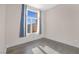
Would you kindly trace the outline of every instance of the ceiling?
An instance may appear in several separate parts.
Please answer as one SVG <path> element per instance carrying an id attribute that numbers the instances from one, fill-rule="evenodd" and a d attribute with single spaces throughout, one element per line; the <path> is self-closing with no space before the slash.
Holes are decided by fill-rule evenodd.
<path id="1" fill-rule="evenodd" d="M 39 9 L 42 10 L 47 10 L 56 6 L 58 4 L 29 4 L 29 5 Z"/>

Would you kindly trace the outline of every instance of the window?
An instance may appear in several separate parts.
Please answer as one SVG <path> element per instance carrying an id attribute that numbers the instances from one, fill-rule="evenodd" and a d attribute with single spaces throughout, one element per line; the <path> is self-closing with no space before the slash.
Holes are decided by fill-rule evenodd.
<path id="1" fill-rule="evenodd" d="M 33 8 L 29 6 L 22 4 L 21 16 L 20 27 L 20 37 L 26 37 L 26 35 L 34 33 L 37 33 L 35 34 L 39 33 L 39 30 L 41 34 L 40 26 L 41 28 L 40 19 L 40 10 L 39 10 L 35 8 Z"/>
<path id="2" fill-rule="evenodd" d="M 39 21 L 40 17 L 39 19 L 40 15 L 40 11 L 36 9 L 32 9 L 34 8 L 28 6 L 26 10 L 26 17 L 25 15 L 26 19 L 26 33 L 29 34 L 35 33 L 39 33 Z"/>

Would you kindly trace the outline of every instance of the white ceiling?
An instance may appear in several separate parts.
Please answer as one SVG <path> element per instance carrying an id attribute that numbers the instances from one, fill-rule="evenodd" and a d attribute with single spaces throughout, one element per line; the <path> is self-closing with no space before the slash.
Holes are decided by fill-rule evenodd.
<path id="1" fill-rule="evenodd" d="M 29 4 L 29 5 L 42 10 L 47 10 L 56 6 L 58 4 Z"/>

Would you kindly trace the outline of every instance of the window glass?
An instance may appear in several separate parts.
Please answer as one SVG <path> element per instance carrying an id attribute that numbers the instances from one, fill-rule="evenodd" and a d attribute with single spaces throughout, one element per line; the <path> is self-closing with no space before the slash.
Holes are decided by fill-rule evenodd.
<path id="1" fill-rule="evenodd" d="M 37 19 L 32 19 L 32 32 L 37 32 Z"/>
<path id="2" fill-rule="evenodd" d="M 29 26 L 27 28 L 27 32 L 30 33 L 31 33 L 31 24 L 26 25 Z"/>
<path id="3" fill-rule="evenodd" d="M 37 18 L 37 13 L 32 11 L 28 10 L 28 17 L 32 17 Z"/>
<path id="4" fill-rule="evenodd" d="M 31 18 L 28 17 L 27 20 L 27 24 L 31 24 Z"/>
<path id="5" fill-rule="evenodd" d="M 27 32 L 30 33 L 31 33 L 31 29 L 30 31 L 31 27 L 31 19 L 29 18 L 27 18 Z"/>

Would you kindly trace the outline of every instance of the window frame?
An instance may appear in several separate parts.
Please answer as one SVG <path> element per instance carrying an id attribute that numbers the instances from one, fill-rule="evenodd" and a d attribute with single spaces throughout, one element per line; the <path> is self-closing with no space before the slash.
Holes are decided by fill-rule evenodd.
<path id="1" fill-rule="evenodd" d="M 34 7 L 30 7 L 30 9 L 28 5 L 25 11 L 26 14 L 24 18 L 26 17 L 25 21 L 26 19 L 26 35 L 35 34 L 39 34 L 40 28 L 40 10 L 35 9 L 37 8 L 31 9 Z M 31 27 L 30 25 L 31 29 L 30 28 L 31 32 L 29 34 L 28 31 L 28 26 L 27 22 L 28 16 L 28 10 L 32 11 L 37 13 L 37 18 L 34 18 L 30 17 L 31 19 Z M 37 19 L 37 32 L 32 32 L 32 19 Z"/>

